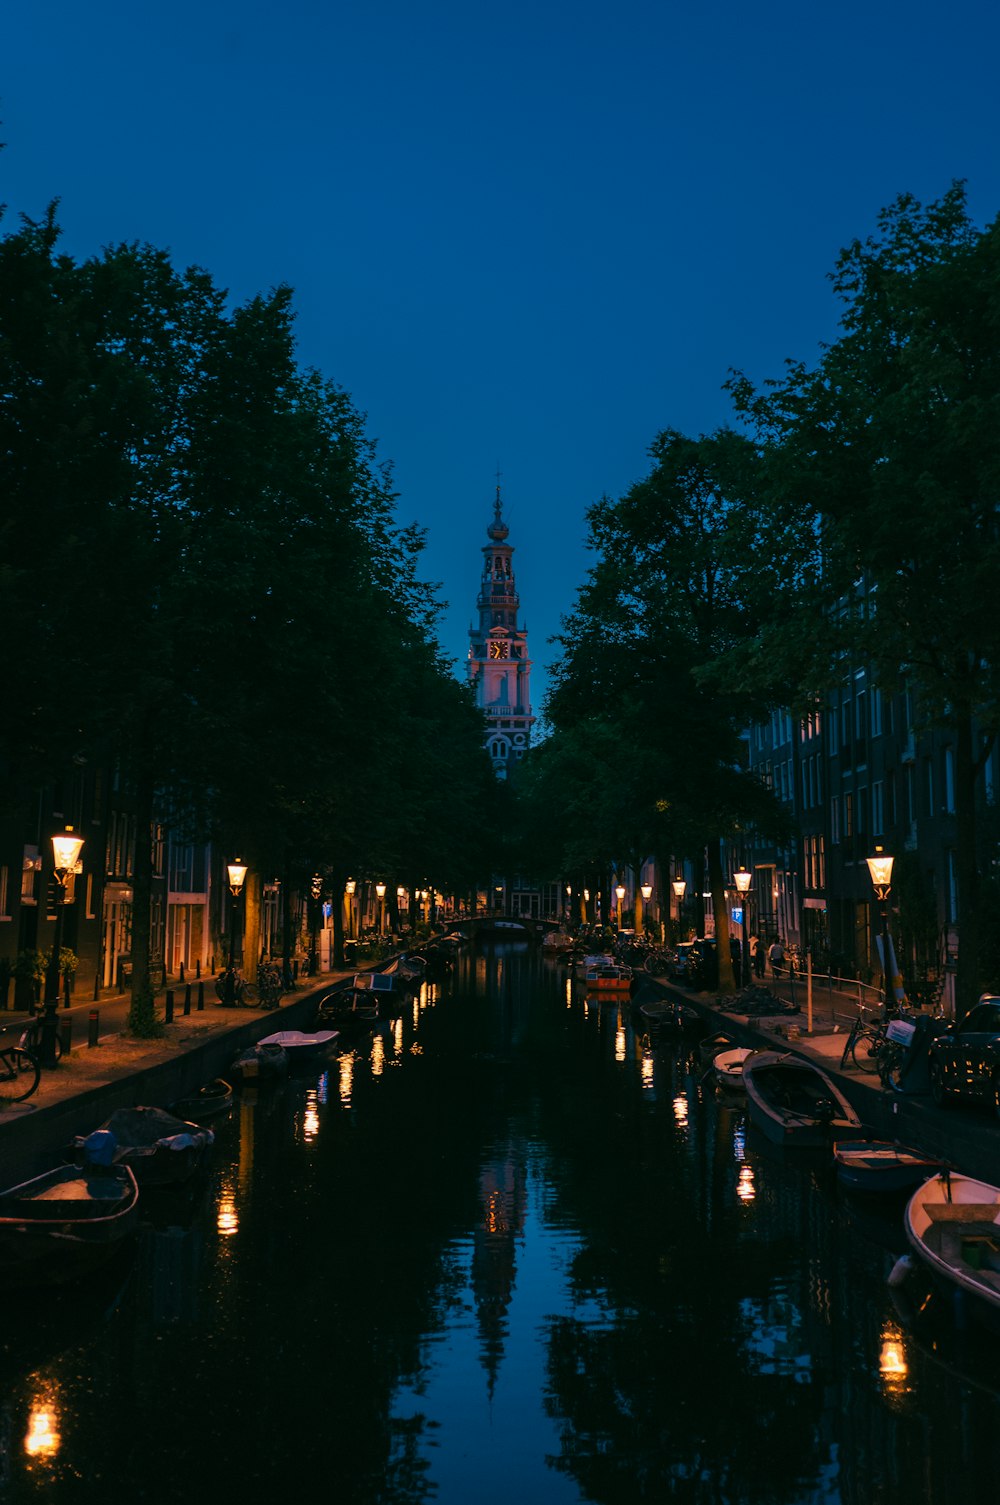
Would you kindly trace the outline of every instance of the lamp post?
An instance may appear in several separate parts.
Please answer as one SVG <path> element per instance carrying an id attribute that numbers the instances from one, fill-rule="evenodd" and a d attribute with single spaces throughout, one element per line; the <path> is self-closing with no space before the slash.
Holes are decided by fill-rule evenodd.
<path id="1" fill-rule="evenodd" d="M 622 923 L 622 902 L 624 898 L 626 890 L 624 884 L 618 884 L 615 890 L 617 901 L 617 927 L 620 931 Z"/>
<path id="2" fill-rule="evenodd" d="M 381 937 L 384 932 L 384 902 L 386 890 L 386 886 L 385 882 L 377 882 L 375 886 L 376 892 L 379 902 L 379 936 Z"/>
<path id="3" fill-rule="evenodd" d="M 678 939 L 683 940 L 683 905 L 687 884 L 685 879 L 680 878 L 672 880 L 671 887 L 677 903 L 677 915 Z"/>
<path id="4" fill-rule="evenodd" d="M 749 986 L 750 980 L 749 954 L 748 943 L 748 918 L 749 898 L 752 879 L 752 874 L 744 868 L 740 868 L 734 875 L 734 882 L 741 899 L 742 933 L 741 958 L 741 982 L 744 987 Z"/>
<path id="5" fill-rule="evenodd" d="M 230 927 L 228 966 L 225 981 L 223 1002 L 228 1006 L 235 1006 L 236 998 L 236 990 L 234 966 L 235 950 L 235 939 L 239 901 L 244 885 L 248 867 L 237 857 L 233 862 L 227 864 L 229 887 L 233 900 Z"/>
<path id="6" fill-rule="evenodd" d="M 876 845 L 875 853 L 866 859 L 875 895 L 880 907 L 882 946 L 883 980 L 883 1018 L 887 1017 L 892 1007 L 892 984 L 889 966 L 888 903 L 894 857 L 886 854 L 880 844 Z"/>
<path id="7" fill-rule="evenodd" d="M 647 907 L 652 895 L 652 884 L 645 883 L 640 886 L 640 892 L 643 905 Z M 642 916 L 640 924 L 640 916 L 637 916 L 636 930 L 640 937 L 641 937 L 645 930 L 645 920 Z"/>
<path id="8" fill-rule="evenodd" d="M 566 901 L 566 922 L 571 924 L 572 918 L 572 884 L 565 885 Z"/>
<path id="9" fill-rule="evenodd" d="M 84 839 L 75 833 L 72 826 L 67 826 L 65 832 L 52 836 L 55 885 L 55 925 L 52 950 L 47 971 L 44 1007 L 41 1030 L 41 1064 L 48 1068 L 56 1067 L 56 1041 L 58 1033 L 58 1011 L 60 992 L 62 936 L 67 880 L 70 874 L 76 871 Z"/>
<path id="10" fill-rule="evenodd" d="M 347 894 L 348 931 L 349 937 L 353 939 L 356 938 L 356 933 L 354 909 L 354 896 L 356 892 L 356 880 L 352 879 L 348 879 L 345 886 L 346 896 Z"/>
<path id="11" fill-rule="evenodd" d="M 404 903 L 407 897 L 407 890 L 405 886 L 399 885 L 396 890 L 397 902 L 397 920 L 402 930 L 402 914 Z M 407 923 L 409 923 L 409 904 L 406 905 L 407 912 L 406 917 Z"/>
<path id="12" fill-rule="evenodd" d="M 310 933 L 310 948 L 308 964 L 308 972 L 310 976 L 315 976 L 318 971 L 318 934 L 320 911 L 320 903 L 323 885 L 323 878 L 318 873 L 313 875 L 310 884 L 310 896 L 312 903 L 312 909 Z"/>

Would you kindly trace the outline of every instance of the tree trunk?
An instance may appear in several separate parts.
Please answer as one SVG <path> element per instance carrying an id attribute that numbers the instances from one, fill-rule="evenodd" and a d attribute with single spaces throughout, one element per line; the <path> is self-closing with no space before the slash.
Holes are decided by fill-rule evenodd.
<path id="1" fill-rule="evenodd" d="M 955 766 L 956 848 L 955 856 L 958 903 L 959 945 L 956 981 L 956 1018 L 962 1019 L 977 1001 L 980 990 L 979 965 L 981 916 L 979 873 L 976 846 L 975 802 L 977 769 L 971 717 L 963 717 L 957 727 Z"/>
<path id="2" fill-rule="evenodd" d="M 138 1037 L 151 1038 L 162 1031 L 162 1025 L 156 1015 L 150 970 L 151 908 L 153 865 L 152 836 L 154 808 L 154 782 L 147 768 L 142 768 L 137 777 L 135 789 L 135 808 L 136 828 L 132 878 L 133 902 L 131 949 L 131 1000 L 127 1023 L 128 1032 Z"/>
<path id="3" fill-rule="evenodd" d="M 256 983 L 261 941 L 261 879 L 259 871 L 251 868 L 247 873 L 242 897 L 243 919 L 242 950 L 241 968 L 243 976 L 248 982 Z"/>
<path id="4" fill-rule="evenodd" d="M 719 991 L 732 992 L 736 989 L 730 943 L 729 916 L 725 892 L 725 884 L 718 841 L 710 841 L 707 845 L 709 878 L 715 922 L 716 948 L 718 967 Z"/>

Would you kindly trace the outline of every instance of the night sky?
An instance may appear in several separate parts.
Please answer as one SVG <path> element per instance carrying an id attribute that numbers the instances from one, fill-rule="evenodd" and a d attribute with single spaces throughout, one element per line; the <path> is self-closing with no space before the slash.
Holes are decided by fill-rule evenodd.
<path id="1" fill-rule="evenodd" d="M 8 7 L 0 26 L 0 198 L 8 204 L 7 227 L 59 197 L 64 249 L 81 259 L 109 243 L 139 240 L 169 249 L 178 265 L 202 264 L 237 302 L 282 281 L 294 287 L 301 358 L 350 391 L 395 473 L 401 522 L 418 520 L 430 531 L 424 571 L 450 603 L 441 634 L 448 654 L 464 659 L 498 465 L 535 670 L 532 699 L 540 710 L 548 645 L 585 572 L 584 509 L 603 494 L 618 495 L 647 471 L 647 446 L 661 427 L 705 433 L 731 417 L 723 383 L 731 366 L 762 380 L 835 335 L 837 310 L 826 277 L 842 244 L 874 230 L 877 211 L 904 190 L 929 200 L 963 177 L 979 224 L 1000 213 L 1000 9 L 993 3 L 702 4 L 531 0 L 492 7 L 449 0 L 285 0 L 282 4 L 136 0 L 37 0 Z"/>

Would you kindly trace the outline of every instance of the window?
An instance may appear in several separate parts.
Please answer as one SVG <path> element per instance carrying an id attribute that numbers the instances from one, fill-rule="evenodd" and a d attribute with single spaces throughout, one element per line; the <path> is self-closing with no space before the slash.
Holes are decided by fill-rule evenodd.
<path id="1" fill-rule="evenodd" d="M 839 796 L 833 796 L 830 801 L 830 813 L 831 845 L 839 845 L 841 837 L 840 834 L 840 800 Z"/>
<path id="2" fill-rule="evenodd" d="M 882 735 L 882 695 L 880 689 L 872 688 L 870 696 L 870 731 L 873 738 Z"/>
<path id="3" fill-rule="evenodd" d="M 948 923 L 955 923 L 958 919 L 957 890 L 957 883 L 955 863 L 955 854 L 953 850 L 948 850 L 946 854 L 946 873 L 947 877 L 946 890 L 946 902 L 947 910 L 946 919 Z"/>
<path id="4" fill-rule="evenodd" d="M 862 742 L 867 736 L 867 695 L 865 691 L 860 691 L 855 700 L 855 739 Z"/>
<path id="5" fill-rule="evenodd" d="M 954 748 L 949 746 L 944 749 L 944 808 L 947 813 L 955 813 L 954 764 Z M 991 766 L 988 761 L 987 767 Z"/>
<path id="6" fill-rule="evenodd" d="M 846 839 L 854 836 L 854 794 L 846 791 L 843 797 L 843 833 Z"/>
<path id="7" fill-rule="evenodd" d="M 817 850 L 816 855 L 816 880 L 815 887 L 819 889 L 825 888 L 825 841 L 824 837 L 821 833 L 816 839 Z"/>

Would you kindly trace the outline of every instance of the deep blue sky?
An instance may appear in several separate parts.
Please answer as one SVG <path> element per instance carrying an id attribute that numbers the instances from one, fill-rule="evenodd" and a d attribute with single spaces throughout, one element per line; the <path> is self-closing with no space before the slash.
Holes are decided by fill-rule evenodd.
<path id="1" fill-rule="evenodd" d="M 238 301 L 281 281 L 295 288 L 301 357 L 349 390 L 395 470 L 401 517 L 430 529 L 424 574 L 443 583 L 445 649 L 463 659 L 498 464 L 536 672 L 533 697 L 539 710 L 549 645 L 587 567 L 583 512 L 602 493 L 618 495 L 645 472 L 647 445 L 663 426 L 705 433 L 730 417 L 722 384 L 731 365 L 763 380 L 789 355 L 810 359 L 835 330 L 836 310 L 826 278 L 840 245 L 873 229 L 877 210 L 905 190 L 933 199 L 962 176 L 980 223 L 1000 212 L 1000 10 L 994 2 L 788 4 L 524 0 L 493 7 L 449 0 L 240 0 L 91 0 L 31 0 L 0 19 L 0 200 L 32 215 L 59 196 L 65 249 L 81 258 L 115 241 L 146 240 L 208 270 Z"/>

